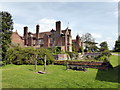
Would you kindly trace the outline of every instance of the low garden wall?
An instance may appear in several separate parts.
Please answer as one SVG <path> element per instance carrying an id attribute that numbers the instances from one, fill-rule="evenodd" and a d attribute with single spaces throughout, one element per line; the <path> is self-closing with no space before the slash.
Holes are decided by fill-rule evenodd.
<path id="1" fill-rule="evenodd" d="M 55 60 L 68 60 L 68 58 L 69 58 L 67 54 L 56 54 L 58 55 L 54 55 Z"/>
<path id="2" fill-rule="evenodd" d="M 68 65 L 74 65 L 79 66 L 83 66 L 87 68 L 91 68 L 102 69 L 106 69 L 113 68 L 111 64 L 108 62 L 95 62 L 91 61 L 93 62 L 88 61 L 55 61 L 54 64 L 57 65 L 64 65 L 68 62 Z"/>

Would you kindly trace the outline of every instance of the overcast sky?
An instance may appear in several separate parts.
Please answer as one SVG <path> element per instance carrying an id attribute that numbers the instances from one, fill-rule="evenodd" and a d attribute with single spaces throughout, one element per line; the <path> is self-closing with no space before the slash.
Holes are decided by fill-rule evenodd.
<path id="1" fill-rule="evenodd" d="M 14 31 L 16 31 L 17 30 L 20 35 L 23 35 L 23 28 L 24 26 L 28 26 L 30 32 L 35 32 L 35 25 L 38 24 L 40 25 L 40 32 L 49 31 L 53 28 L 54 30 L 55 28 L 55 22 L 59 20 L 62 22 L 62 29 L 66 29 L 69 26 L 70 29 L 72 29 L 72 36 L 74 40 L 77 34 L 78 34 L 81 36 L 86 33 L 91 33 L 95 39 L 96 42 L 99 43 L 103 41 L 107 41 L 110 49 L 111 49 L 114 47 L 114 43 L 117 38 L 118 34 L 118 3 L 116 2 L 16 2 L 6 3 L 8 2 L 2 3 L 1 1 L 0 6 L 0 11 L 8 11 L 13 16 L 14 24 Z M 69 25 L 68 23 L 69 21 Z"/>

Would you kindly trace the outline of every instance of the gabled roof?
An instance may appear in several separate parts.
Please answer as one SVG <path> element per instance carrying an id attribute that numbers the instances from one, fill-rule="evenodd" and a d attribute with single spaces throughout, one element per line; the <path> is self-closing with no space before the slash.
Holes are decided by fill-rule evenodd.
<path id="1" fill-rule="evenodd" d="M 17 31 L 13 32 L 11 33 L 13 34 L 17 34 L 22 40 L 23 38 L 23 37 L 19 35 Z"/>

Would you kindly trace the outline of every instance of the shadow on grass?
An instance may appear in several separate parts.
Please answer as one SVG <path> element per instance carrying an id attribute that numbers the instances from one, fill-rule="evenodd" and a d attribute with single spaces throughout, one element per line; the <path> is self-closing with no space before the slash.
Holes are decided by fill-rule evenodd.
<path id="1" fill-rule="evenodd" d="M 96 75 L 96 80 L 105 81 L 109 82 L 113 82 L 120 83 L 120 79 L 118 78 L 120 73 L 119 71 L 120 69 L 120 65 L 117 66 L 112 69 L 106 70 L 98 70 L 97 74 Z"/>

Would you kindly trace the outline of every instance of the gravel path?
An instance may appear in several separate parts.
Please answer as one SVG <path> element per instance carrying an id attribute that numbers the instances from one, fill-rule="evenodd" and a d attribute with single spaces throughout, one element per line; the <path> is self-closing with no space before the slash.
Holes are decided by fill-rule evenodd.
<path id="1" fill-rule="evenodd" d="M 120 54 L 118 54 L 112 53 L 112 55 L 120 56 Z"/>

